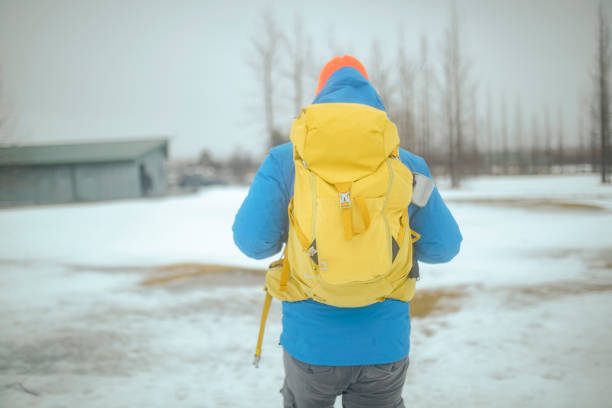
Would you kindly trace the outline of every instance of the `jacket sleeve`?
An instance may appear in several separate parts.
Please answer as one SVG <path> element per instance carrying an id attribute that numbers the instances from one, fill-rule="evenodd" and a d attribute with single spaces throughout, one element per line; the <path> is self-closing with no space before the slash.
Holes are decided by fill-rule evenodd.
<path id="1" fill-rule="evenodd" d="M 459 253 L 462 236 L 456 221 L 443 200 L 436 186 L 426 205 L 421 208 L 411 205 L 410 223 L 411 229 L 419 233 L 421 237 L 414 245 L 414 249 L 417 260 L 426 263 L 442 263 L 449 262 Z M 430 170 L 423 159 L 414 155 L 409 158 L 401 155 L 403 162 L 412 170 L 431 178 Z"/>
<path id="2" fill-rule="evenodd" d="M 234 242 L 241 251 L 250 258 L 263 259 L 271 256 L 279 252 L 287 238 L 288 222 L 287 210 L 290 198 L 289 182 L 292 178 L 291 169 L 287 169 L 287 161 L 280 153 L 287 148 L 281 149 L 276 148 L 271 151 L 258 170 L 250 187 L 248 194 L 237 213 L 232 227 Z"/>

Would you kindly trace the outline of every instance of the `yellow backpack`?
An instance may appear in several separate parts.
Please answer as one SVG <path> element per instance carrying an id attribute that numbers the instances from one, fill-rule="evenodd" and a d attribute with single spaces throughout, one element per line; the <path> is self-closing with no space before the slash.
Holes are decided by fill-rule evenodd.
<path id="1" fill-rule="evenodd" d="M 337 307 L 357 307 L 369 305 L 390 298 L 410 301 L 414 294 L 416 279 L 407 277 L 412 267 L 412 245 L 418 238 L 418 234 L 409 229 L 408 208 L 412 198 L 413 174 L 399 159 L 398 151 L 399 141 L 396 127 L 388 118 L 385 112 L 362 104 L 342 103 L 327 103 L 307 106 L 293 124 L 290 138 L 293 144 L 295 171 L 294 195 L 288 207 L 289 233 L 283 259 L 272 264 L 266 274 L 266 296 L 255 357 L 256 367 L 259 360 L 266 318 L 272 297 L 285 301 L 297 301 L 309 299 Z"/>

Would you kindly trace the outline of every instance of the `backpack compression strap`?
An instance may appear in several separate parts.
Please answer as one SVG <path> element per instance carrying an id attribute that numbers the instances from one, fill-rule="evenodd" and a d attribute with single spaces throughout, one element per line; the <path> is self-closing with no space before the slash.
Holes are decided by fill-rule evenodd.
<path id="1" fill-rule="evenodd" d="M 352 204 L 350 190 L 352 183 L 337 183 L 335 186 L 339 194 L 339 200 L 344 228 L 344 236 L 345 240 L 351 240 L 354 235 L 357 235 L 365 231 L 369 228 L 370 220 L 370 216 L 364 197 L 355 197 L 354 199 L 362 218 L 364 225 L 364 230 L 355 232 L 353 228 L 352 215 Z"/>
<path id="2" fill-rule="evenodd" d="M 403 220 L 400 225 L 400 229 L 398 235 L 398 245 L 402 245 L 405 233 L 406 227 L 410 231 L 410 235 L 411 245 L 418 241 L 422 237 L 419 233 L 411 229 L 408 225 L 408 207 L 404 211 L 401 219 Z"/>
<path id="3" fill-rule="evenodd" d="M 299 225 L 295 219 L 293 212 L 293 208 L 294 202 L 292 197 L 289 204 L 288 209 L 288 215 L 291 225 L 293 226 L 299 241 L 305 251 L 310 245 L 308 239 Z M 287 254 L 285 252 L 285 260 Z"/>
<path id="4" fill-rule="evenodd" d="M 286 243 L 282 263 L 283 268 L 282 271 L 279 283 L 280 289 L 280 291 L 286 291 L 288 279 L 290 274 L 290 268 L 288 258 L 288 246 Z"/>

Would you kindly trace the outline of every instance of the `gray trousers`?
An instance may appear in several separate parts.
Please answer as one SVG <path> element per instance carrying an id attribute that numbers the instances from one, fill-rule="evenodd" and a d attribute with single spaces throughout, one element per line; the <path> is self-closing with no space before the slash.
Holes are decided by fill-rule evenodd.
<path id="1" fill-rule="evenodd" d="M 333 408 L 336 397 L 342 394 L 342 403 L 344 408 L 364 408 L 368 407 L 385 408 L 405 408 L 401 395 L 409 363 L 408 357 L 393 363 L 385 364 L 353 366 L 325 366 L 308 364 L 293 358 L 290 354 L 283 350 L 283 356 L 285 372 L 285 379 L 281 392 L 284 402 L 284 408 Z"/>

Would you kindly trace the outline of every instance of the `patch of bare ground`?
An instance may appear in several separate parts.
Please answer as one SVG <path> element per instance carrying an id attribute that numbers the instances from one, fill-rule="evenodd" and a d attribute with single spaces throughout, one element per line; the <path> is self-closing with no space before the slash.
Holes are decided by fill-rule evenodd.
<path id="1" fill-rule="evenodd" d="M 428 289 L 418 289 L 411 303 L 411 318 L 425 318 L 431 316 L 440 316 L 458 311 L 467 300 L 483 291 L 498 292 L 502 297 L 507 297 L 510 302 L 522 302 L 527 305 L 557 298 L 561 296 L 579 295 L 591 293 L 612 291 L 612 281 L 586 280 L 563 281 L 519 286 L 505 286 L 484 288 L 480 285 L 469 288 L 466 285 Z M 131 270 L 143 273 L 144 277 L 140 283 L 144 287 L 160 287 L 175 291 L 198 290 L 207 286 L 263 286 L 265 270 L 234 266 L 191 263 L 180 263 L 149 267 L 127 267 L 98 268 L 98 270 Z M 561 250 L 548 253 L 530 254 L 534 256 L 579 256 L 584 259 L 589 268 L 612 269 L 612 249 L 605 249 L 588 251 L 575 249 L 577 250 Z"/>
<path id="2" fill-rule="evenodd" d="M 590 268 L 595 269 L 612 269 L 612 248 L 602 249 L 603 250 L 594 251 L 591 257 L 586 259 L 589 263 Z"/>
<path id="3" fill-rule="evenodd" d="M 87 271 L 109 273 L 136 273 L 144 276 L 140 285 L 147 287 L 156 286 L 177 289 L 197 288 L 199 284 L 206 285 L 240 285 L 261 284 L 263 288 L 265 270 L 240 266 L 193 263 L 177 263 L 155 266 L 133 266 L 129 265 L 109 266 L 100 266 L 76 264 L 66 265 L 67 269 L 77 272 Z"/>
<path id="4" fill-rule="evenodd" d="M 450 202 L 495 206 L 502 206 L 528 209 L 545 210 L 572 211 L 605 212 L 610 211 L 606 208 L 595 204 L 561 201 L 550 199 L 509 198 L 450 198 L 446 200 Z"/>
<path id="5" fill-rule="evenodd" d="M 612 282 L 596 282 L 574 281 L 564 281 L 560 282 L 526 286 L 517 288 L 515 290 L 511 295 L 520 295 L 538 300 L 551 300 L 556 299 L 562 296 L 575 295 L 580 295 L 590 293 L 607 292 L 612 290 Z"/>
<path id="6" fill-rule="evenodd" d="M 204 285 L 217 284 L 243 286 L 250 283 L 264 285 L 264 270 L 218 265 L 194 264 L 181 264 L 167 265 L 147 270 L 149 276 L 142 280 L 141 285 L 146 287 L 157 286 L 173 289 L 195 289 Z M 417 290 L 411 304 L 411 316 L 418 318 L 426 317 L 432 314 L 440 315 L 457 311 L 460 306 L 460 300 L 466 296 L 466 288 L 462 286 L 450 288 L 428 289 Z"/>
<path id="7" fill-rule="evenodd" d="M 65 328 L 50 330 L 44 334 L 23 339 L 19 341 L 0 340 L 0 372 L 24 375 L 32 373 L 55 375 L 64 373 L 83 374 L 94 372 L 104 375 L 128 375 L 135 365 L 141 366 L 148 365 L 147 357 L 140 351 L 142 344 L 147 339 L 137 339 L 122 333 L 112 331 L 96 329 L 92 326 L 83 329 Z"/>
<path id="8" fill-rule="evenodd" d="M 537 251 L 528 251 L 526 256 L 535 257 L 560 258 L 573 256 L 581 258 L 590 270 L 603 270 L 612 269 L 612 248 L 603 248 L 590 250 L 582 248 L 566 248 L 564 249 Z"/>
<path id="9" fill-rule="evenodd" d="M 173 284 L 178 287 L 183 283 L 192 284 L 194 279 L 198 280 L 202 283 L 225 284 L 230 284 L 243 285 L 253 283 L 264 283 L 264 270 L 253 268 L 222 265 L 189 263 L 182 263 L 159 266 L 151 269 L 148 276 L 140 283 L 144 286 L 148 286 L 169 284 Z"/>
<path id="10" fill-rule="evenodd" d="M 422 289 L 416 291 L 415 296 L 411 302 L 410 309 L 411 317 L 416 318 L 423 318 L 432 315 L 441 315 L 456 312 L 461 307 L 461 301 L 467 294 L 465 287 L 458 287 L 454 288 Z"/>
<path id="11" fill-rule="evenodd" d="M 12 266 L 17 267 L 30 267 L 36 263 L 35 261 L 29 260 L 16 259 L 0 258 L 0 265 Z"/>

